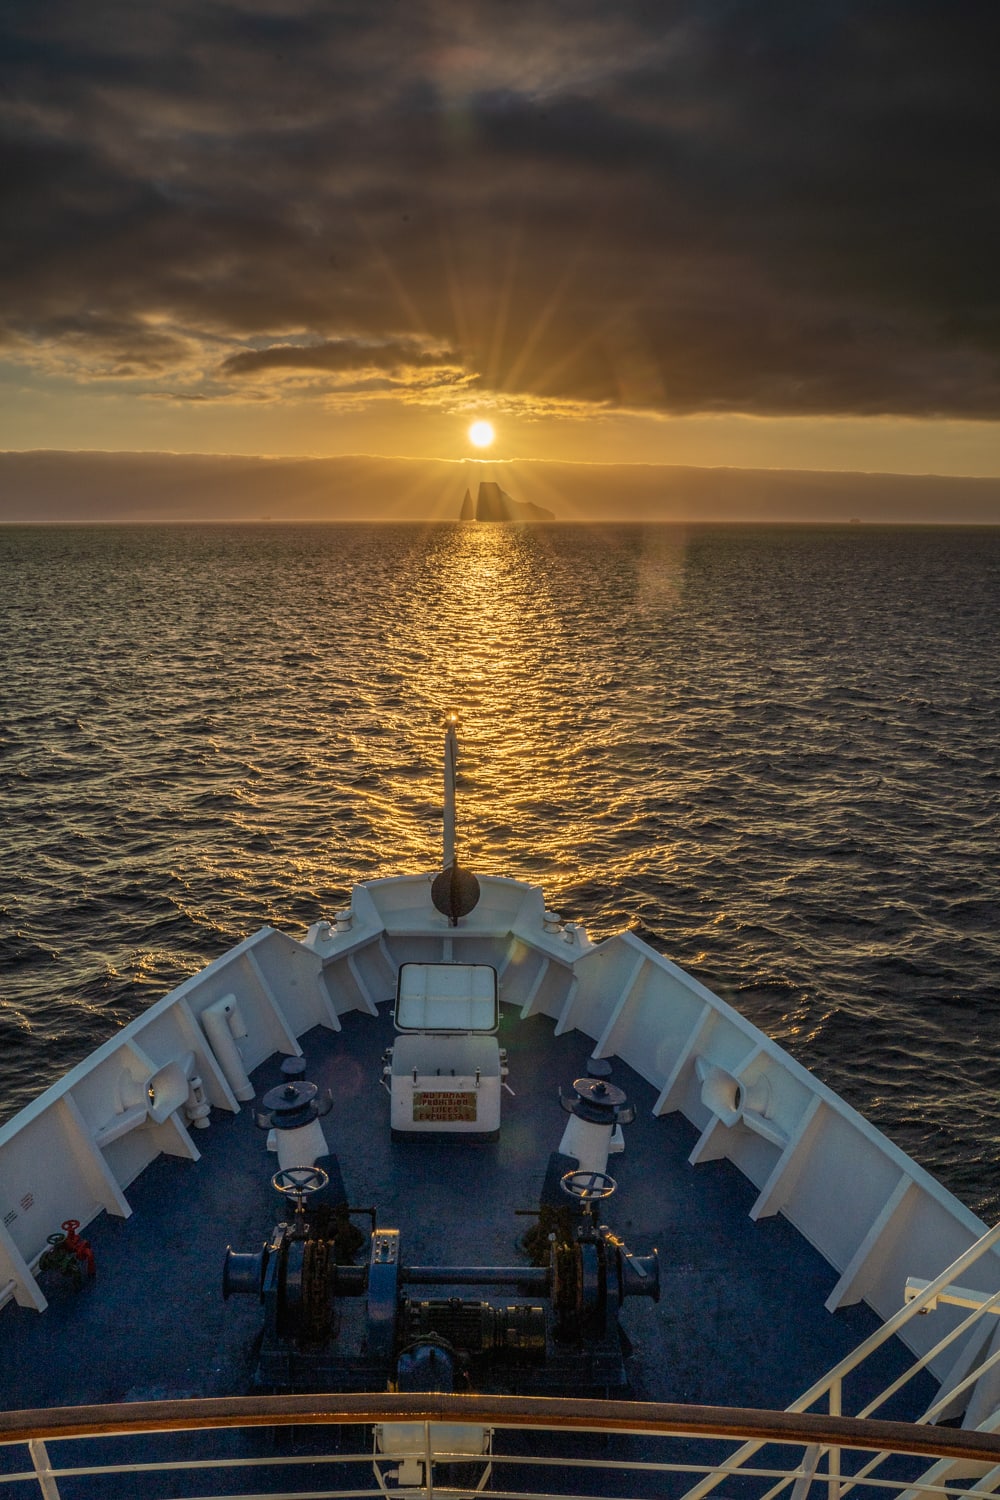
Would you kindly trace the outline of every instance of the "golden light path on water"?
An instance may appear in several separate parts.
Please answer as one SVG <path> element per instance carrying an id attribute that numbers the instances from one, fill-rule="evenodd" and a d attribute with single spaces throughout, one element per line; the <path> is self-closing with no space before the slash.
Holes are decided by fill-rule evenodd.
<path id="1" fill-rule="evenodd" d="M 477 872 L 543 880 L 549 901 L 557 900 L 563 885 L 579 882 L 595 842 L 595 825 L 614 820 L 619 834 L 642 818 L 628 786 L 616 781 L 616 750 L 628 760 L 635 727 L 620 694 L 623 685 L 609 669 L 604 609 L 587 610 L 570 592 L 558 546 L 545 531 L 502 525 L 441 528 L 400 594 L 392 623 L 386 629 L 386 661 L 408 662 L 406 708 L 394 719 L 392 755 L 385 765 L 381 874 L 434 867 L 440 863 L 439 812 L 442 726 L 446 712 L 458 712 L 460 724 L 458 847 L 459 861 Z M 648 599 L 661 609 L 682 564 L 682 550 L 675 539 L 658 555 L 644 556 L 636 612 L 625 624 L 633 641 L 624 654 L 633 662 L 638 627 Z M 414 762 L 425 766 L 429 804 L 414 799 Z M 612 548 L 604 561 L 613 588 L 615 571 L 632 570 L 632 559 L 616 559 Z M 410 745 L 399 776 L 392 761 L 399 749 L 399 735 Z M 595 802 L 595 776 L 605 769 L 603 797 Z M 647 780 L 646 794 L 659 792 L 655 775 Z M 669 847 L 659 846 L 656 859 L 669 862 Z"/>

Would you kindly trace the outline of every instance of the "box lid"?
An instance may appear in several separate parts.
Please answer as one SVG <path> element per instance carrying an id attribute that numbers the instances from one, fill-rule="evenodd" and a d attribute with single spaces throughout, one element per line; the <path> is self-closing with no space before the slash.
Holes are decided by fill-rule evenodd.
<path id="1" fill-rule="evenodd" d="M 493 966 L 445 963 L 423 963 L 409 962 L 400 966 L 394 1020 L 399 1031 L 463 1033 L 472 1032 L 495 1033 L 499 1019 L 499 1006 L 497 973 Z"/>

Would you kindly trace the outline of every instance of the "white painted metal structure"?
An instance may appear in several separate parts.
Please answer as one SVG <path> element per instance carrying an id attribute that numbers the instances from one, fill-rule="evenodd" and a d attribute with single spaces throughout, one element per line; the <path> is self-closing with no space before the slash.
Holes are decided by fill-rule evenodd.
<path id="1" fill-rule="evenodd" d="M 386 1070 L 391 1096 L 391 1129 L 401 1133 L 495 1134 L 499 1130 L 503 1064 L 496 1036 L 499 1020 L 499 1001 L 496 969 L 484 964 L 405 962 L 399 968 L 395 1013 L 397 1035 Z"/>
<path id="2" fill-rule="evenodd" d="M 599 1174 L 607 1174 L 609 1155 L 624 1150 L 622 1129 L 611 1122 L 605 1125 L 582 1120 L 571 1116 L 565 1128 L 558 1147 L 559 1154 L 576 1159 L 579 1169 Z"/>
<path id="3" fill-rule="evenodd" d="M 128 1216 L 127 1187 L 160 1152 L 199 1157 L 189 1126 L 198 1107 L 192 1075 L 200 1079 L 201 1098 L 222 1109 L 238 1111 L 243 1077 L 274 1052 L 298 1054 L 300 1036 L 317 1024 L 339 1031 L 341 1014 L 355 1009 L 372 1013 L 393 994 L 401 963 L 458 963 L 496 967 L 504 1005 L 553 1018 L 557 1034 L 576 1029 L 593 1039 L 596 1057 L 618 1055 L 657 1090 L 656 1114 L 680 1109 L 701 1132 L 690 1161 L 728 1157 L 758 1189 L 752 1218 L 782 1212 L 840 1273 L 827 1307 L 865 1300 L 885 1319 L 898 1314 L 907 1277 L 937 1278 L 977 1244 L 983 1223 L 873 1126 L 710 990 L 628 932 L 594 945 L 583 930 L 546 913 L 541 890 L 506 878 L 482 878 L 480 905 L 455 928 L 432 905 L 429 875 L 373 881 L 354 889 L 350 910 L 311 928 L 303 943 L 265 927 L 160 1000 L 0 1130 L 0 1297 L 42 1310 L 46 1302 L 34 1273 L 52 1226 L 71 1215 L 85 1225 L 101 1211 Z M 1000 1401 L 995 1317 L 943 1300 L 932 1317 L 906 1317 L 898 1333 L 949 1391 L 979 1369 L 966 1426 L 992 1420 Z M 993 1239 L 962 1270 L 962 1289 L 992 1300 L 1000 1293 L 1000 1259 Z M 163 1092 L 163 1079 L 177 1080 L 183 1072 L 189 1088 Z"/>

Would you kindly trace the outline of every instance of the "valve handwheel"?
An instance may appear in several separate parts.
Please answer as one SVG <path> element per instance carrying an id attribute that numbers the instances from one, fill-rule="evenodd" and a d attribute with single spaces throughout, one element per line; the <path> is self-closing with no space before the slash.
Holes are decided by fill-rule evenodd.
<path id="1" fill-rule="evenodd" d="M 272 1178 L 272 1186 L 280 1193 L 301 1198 L 317 1193 L 327 1186 L 329 1177 L 325 1170 L 312 1166 L 304 1166 L 281 1169 Z"/>
<path id="2" fill-rule="evenodd" d="M 586 1170 L 578 1170 L 565 1173 L 560 1180 L 560 1187 L 568 1196 L 585 1205 L 595 1201 L 610 1197 L 617 1189 L 617 1181 L 605 1172 Z"/>

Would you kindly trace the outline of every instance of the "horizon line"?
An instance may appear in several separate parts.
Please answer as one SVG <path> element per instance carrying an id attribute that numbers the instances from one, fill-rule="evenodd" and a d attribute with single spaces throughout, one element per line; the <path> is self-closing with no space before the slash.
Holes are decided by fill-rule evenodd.
<path id="1" fill-rule="evenodd" d="M 733 527 L 775 527 L 804 529 L 885 530 L 915 529 L 956 530 L 1000 530 L 1000 521 L 876 520 L 853 518 L 846 520 L 801 520 L 766 518 L 715 519 L 702 517 L 683 519 L 620 518 L 609 516 L 571 520 L 542 520 L 534 519 L 494 521 L 430 518 L 411 519 L 383 518 L 358 519 L 302 517 L 242 517 L 205 519 L 187 518 L 56 519 L 32 521 L 0 520 L 0 528 L 37 529 L 55 527 L 151 527 L 314 526 L 401 526 L 471 525 L 489 529 L 496 526 L 537 527 L 568 526 L 581 527 L 594 526 Z"/>

